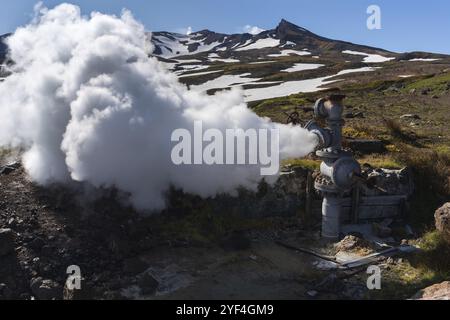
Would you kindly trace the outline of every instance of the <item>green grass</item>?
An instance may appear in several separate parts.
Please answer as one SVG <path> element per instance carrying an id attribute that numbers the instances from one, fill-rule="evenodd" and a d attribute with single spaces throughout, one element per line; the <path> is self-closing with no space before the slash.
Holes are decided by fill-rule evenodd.
<path id="1" fill-rule="evenodd" d="M 319 160 L 308 159 L 302 158 L 296 158 L 294 159 L 287 159 L 282 161 L 282 165 L 286 166 L 289 165 L 295 167 L 301 167 L 306 169 L 315 170 L 319 170 L 321 161 Z"/>
<path id="2" fill-rule="evenodd" d="M 433 92 L 440 92 L 444 91 L 448 89 L 448 85 L 450 81 L 450 73 L 445 73 L 445 74 L 433 76 L 434 77 L 428 77 L 424 79 L 417 81 L 414 82 L 406 86 L 406 90 L 410 90 L 415 89 L 419 90 L 424 89 L 429 89 Z"/>
<path id="3" fill-rule="evenodd" d="M 450 246 L 436 230 L 427 232 L 420 238 L 414 241 L 414 245 L 421 249 L 417 252 L 403 257 L 403 262 L 390 265 L 382 274 L 382 290 L 377 292 L 371 292 L 370 297 L 376 299 L 404 299 L 409 298 L 422 289 L 429 286 L 443 281 L 449 279 L 450 275 Z"/>
<path id="4" fill-rule="evenodd" d="M 405 166 L 394 158 L 390 155 L 382 154 L 383 155 L 378 154 L 375 154 L 371 155 L 367 155 L 362 157 L 357 160 L 361 164 L 368 164 L 373 167 L 376 168 L 380 168 L 396 170 L 401 169 Z"/>

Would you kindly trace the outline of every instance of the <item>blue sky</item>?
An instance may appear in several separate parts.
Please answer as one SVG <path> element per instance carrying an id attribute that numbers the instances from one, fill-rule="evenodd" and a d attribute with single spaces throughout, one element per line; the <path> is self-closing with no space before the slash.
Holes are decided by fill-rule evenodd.
<path id="1" fill-rule="evenodd" d="M 450 42 L 448 38 L 450 30 L 450 1 L 444 0 L 413 1 L 399 0 L 289 0 L 268 1 L 264 0 L 148 0 L 80 0 L 66 1 L 44 0 L 44 4 L 49 7 L 64 2 L 70 2 L 81 6 L 84 15 L 94 10 L 109 13 L 119 14 L 122 8 L 127 8 L 151 31 L 165 30 L 170 31 L 179 31 L 191 26 L 194 31 L 207 28 L 218 32 L 229 33 L 241 32 L 244 26 L 249 25 L 267 29 L 273 28 L 283 18 L 323 36 L 379 47 L 394 51 L 430 51 L 450 54 Z M 30 20 L 36 0 L 17 0 L 15 1 L 3 1 L 0 13 L 0 34 L 13 31 Z M 382 29 L 369 31 L 366 26 L 367 15 L 366 10 L 370 4 L 376 4 L 381 8 L 382 18 Z"/>

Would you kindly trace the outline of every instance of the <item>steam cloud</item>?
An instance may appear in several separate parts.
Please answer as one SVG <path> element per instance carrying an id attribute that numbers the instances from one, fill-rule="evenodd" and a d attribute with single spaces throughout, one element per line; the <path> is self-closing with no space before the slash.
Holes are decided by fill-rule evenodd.
<path id="1" fill-rule="evenodd" d="M 174 166 L 169 158 L 173 144 L 170 140 L 172 131 L 177 128 L 192 128 L 194 120 L 202 120 L 204 128 L 217 128 L 223 131 L 228 128 L 279 128 L 281 157 L 297 157 L 305 155 L 313 150 L 317 142 L 315 137 L 303 129 L 274 123 L 259 117 L 247 108 L 239 89 L 211 96 L 189 90 L 155 58 L 149 58 L 148 53 L 154 51 L 143 26 L 134 19 L 129 11 L 124 11 L 120 17 L 94 13 L 89 16 L 81 16 L 79 7 L 67 3 L 51 9 L 37 6 L 35 18 L 29 25 L 20 28 L 7 40 L 10 50 L 9 56 L 15 63 L 11 68 L 12 75 L 0 83 L 0 146 L 17 147 L 24 149 L 23 164 L 30 177 L 39 184 L 82 182 L 98 187 L 114 186 L 130 195 L 130 201 L 138 210 L 165 208 L 164 192 L 172 185 L 202 196 L 211 196 L 219 192 L 232 192 L 239 184 L 253 189 L 260 179 L 259 166 L 220 166 L 214 165 Z"/>

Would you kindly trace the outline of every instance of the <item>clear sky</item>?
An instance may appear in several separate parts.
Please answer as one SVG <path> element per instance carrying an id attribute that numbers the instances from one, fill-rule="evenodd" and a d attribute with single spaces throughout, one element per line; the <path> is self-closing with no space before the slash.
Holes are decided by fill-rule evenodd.
<path id="1" fill-rule="evenodd" d="M 80 6 L 84 14 L 94 11 L 119 14 L 123 7 L 131 10 L 136 18 L 142 22 L 149 31 L 182 31 L 190 27 L 194 30 L 206 29 L 226 33 L 242 32 L 243 28 L 247 25 L 268 29 L 275 27 L 280 20 L 284 18 L 313 32 L 326 37 L 379 47 L 394 51 L 426 51 L 450 54 L 450 1 L 446 0 L 369 0 L 280 0 L 276 1 L 258 0 L 109 0 L 77 0 L 67 1 L 43 0 L 44 5 L 50 7 L 63 2 L 70 2 Z M 2 1 L 0 13 L 0 34 L 10 32 L 29 21 L 37 0 L 16 0 L 14 1 Z M 366 24 L 367 17 L 366 8 L 372 4 L 378 5 L 381 9 L 382 30 L 368 30 Z"/>

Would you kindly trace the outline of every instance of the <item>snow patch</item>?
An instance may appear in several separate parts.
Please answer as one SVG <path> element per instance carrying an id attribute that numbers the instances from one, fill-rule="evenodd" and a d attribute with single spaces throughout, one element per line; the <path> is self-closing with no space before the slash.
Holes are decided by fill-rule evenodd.
<path id="1" fill-rule="evenodd" d="M 301 92 L 313 92 L 325 89 L 326 88 L 320 89 L 320 87 L 324 85 L 333 83 L 340 80 L 327 80 L 332 78 L 338 76 L 351 73 L 362 72 L 367 72 L 376 70 L 378 68 L 366 67 L 361 68 L 344 70 L 343 70 L 334 75 L 312 79 L 285 82 L 278 85 L 273 86 L 269 87 L 248 89 L 244 90 L 245 100 L 247 102 L 287 96 L 293 94 Z"/>
<path id="2" fill-rule="evenodd" d="M 319 68 L 325 65 L 321 64 L 318 64 L 304 63 L 296 63 L 295 65 L 289 68 L 280 71 L 287 72 L 297 72 L 307 70 L 311 70 Z"/>
<path id="3" fill-rule="evenodd" d="M 286 50 L 282 50 L 281 53 L 277 54 L 269 54 L 268 57 L 283 57 L 291 55 L 295 55 L 302 56 L 310 55 L 312 54 L 308 51 L 304 50 L 303 51 L 293 50 L 288 49 Z"/>
<path id="4" fill-rule="evenodd" d="M 419 61 L 428 62 L 437 61 L 442 59 L 425 58 L 413 58 L 415 59 L 411 59 L 407 61 L 415 62 Z"/>
<path id="5" fill-rule="evenodd" d="M 242 46 L 234 50 L 239 51 L 244 51 L 249 50 L 266 48 L 271 47 L 275 47 L 279 45 L 280 45 L 280 40 L 271 38 L 263 38 L 265 39 L 260 39 L 255 42 L 251 44 Z"/>
<path id="6" fill-rule="evenodd" d="M 178 78 L 182 78 L 187 77 L 199 76 L 204 75 L 211 74 L 219 72 L 221 72 L 224 70 L 213 70 L 215 71 L 210 71 L 195 73 L 183 75 Z"/>
<path id="7" fill-rule="evenodd" d="M 355 51 L 349 50 L 344 50 L 346 51 L 342 51 L 342 53 L 347 54 L 354 55 L 358 55 L 365 56 L 363 62 L 368 63 L 380 63 L 390 61 L 395 59 L 395 57 L 386 57 L 376 54 L 370 54 L 362 52 Z"/>

